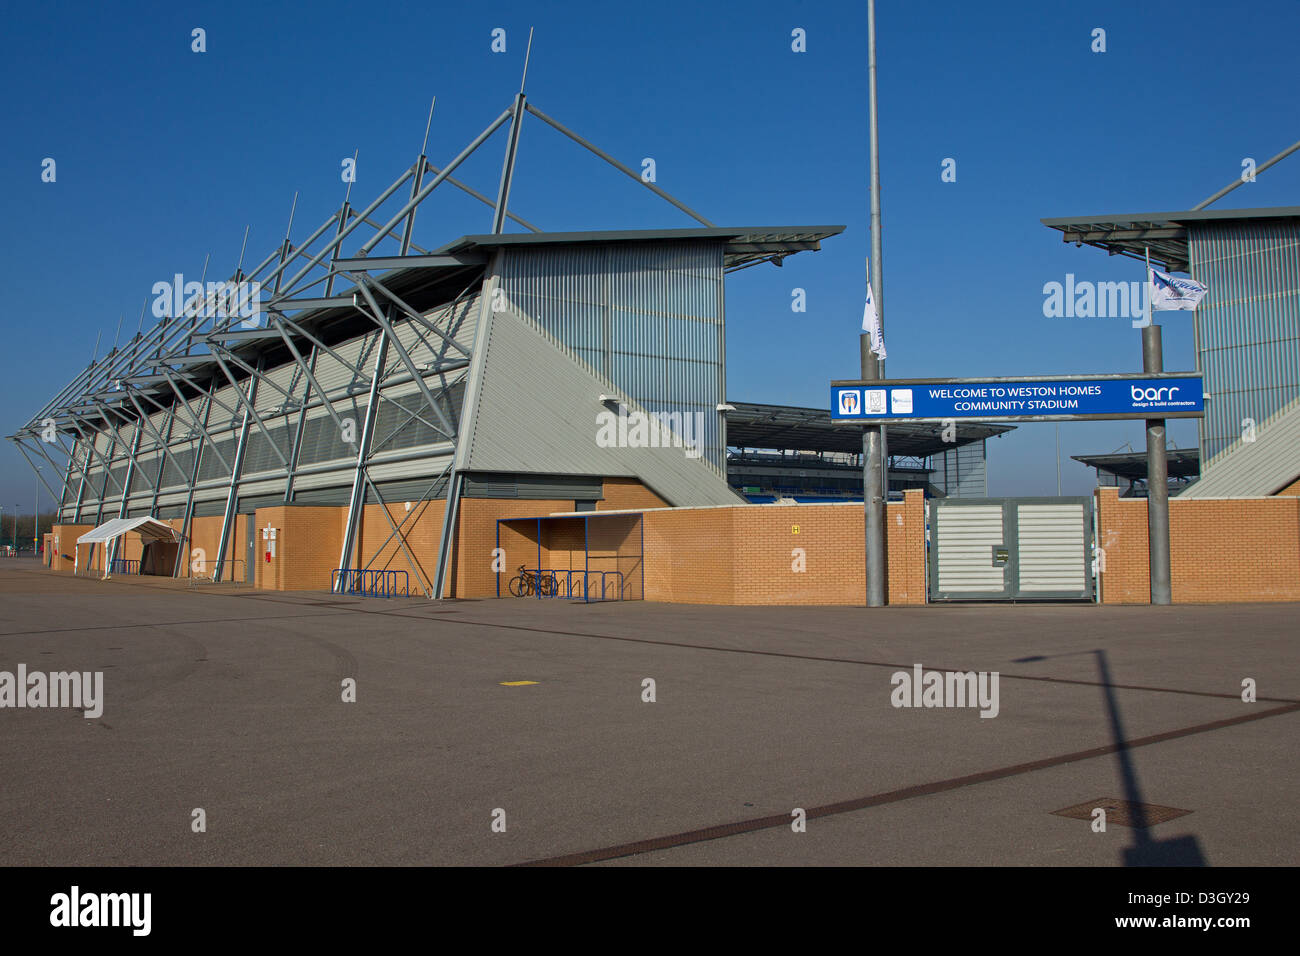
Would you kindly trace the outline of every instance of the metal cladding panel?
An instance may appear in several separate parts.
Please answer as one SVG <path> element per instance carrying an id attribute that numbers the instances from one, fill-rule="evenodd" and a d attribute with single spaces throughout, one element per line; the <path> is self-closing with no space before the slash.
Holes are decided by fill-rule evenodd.
<path id="1" fill-rule="evenodd" d="M 397 480 L 424 480 L 427 485 L 442 471 L 454 454 L 455 448 L 450 442 L 441 445 L 430 447 L 427 455 L 416 458 L 386 463 L 381 458 L 373 461 L 368 468 L 368 473 L 373 481 L 377 482 Z"/>
<path id="2" fill-rule="evenodd" d="M 1249 420 L 1259 426 L 1300 395 L 1300 223 L 1293 221 L 1188 224 L 1192 276 L 1209 289 L 1196 311 L 1199 368 L 1204 374 L 1207 410 L 1201 426 L 1202 474 L 1209 476 L 1225 453 L 1241 442 Z"/>
<path id="3" fill-rule="evenodd" d="M 467 474 L 464 493 L 467 498 L 503 498 L 557 500 L 599 500 L 603 498 L 603 481 L 600 477 L 491 474 Z"/>
<path id="4" fill-rule="evenodd" d="M 283 406 L 286 402 L 285 391 L 296 400 L 301 400 L 303 374 L 296 364 L 291 362 L 263 372 L 263 380 L 258 384 L 255 407 L 259 415 L 265 419 L 272 409 Z"/>
<path id="5" fill-rule="evenodd" d="M 208 431 L 213 433 L 226 430 L 237 430 L 242 423 L 242 399 L 233 386 L 228 385 L 218 389 L 213 398 L 212 405 L 207 421 Z"/>
<path id="6" fill-rule="evenodd" d="M 991 547 L 1003 543 L 1003 507 L 999 504 L 944 508 L 942 520 L 936 522 L 935 559 L 937 563 L 937 590 L 943 592 L 986 592 L 1000 595 L 1006 589 L 1005 568 L 991 566 Z"/>
<path id="7" fill-rule="evenodd" d="M 195 441 L 179 446 L 175 445 L 171 446 L 170 453 L 164 467 L 161 485 L 163 489 L 187 486 L 193 471 L 193 462 L 199 442 Z"/>
<path id="8" fill-rule="evenodd" d="M 296 421 L 276 420 L 264 420 L 271 437 L 254 421 L 250 427 L 241 474 L 241 479 L 271 471 L 283 471 L 284 465 L 273 449 L 277 448 L 287 461 L 290 452 Z"/>
<path id="9" fill-rule="evenodd" d="M 932 458 L 933 472 L 929 480 L 942 490 L 947 497 L 960 498 L 987 497 L 987 466 L 984 442 L 979 441 L 956 448 L 951 448 Z"/>
<path id="10" fill-rule="evenodd" d="M 345 442 L 343 433 L 338 424 L 325 408 L 321 407 L 309 412 L 304 426 L 298 466 L 303 467 L 329 461 L 355 460 L 357 453 L 356 443 Z M 369 396 L 362 395 L 359 402 L 357 396 L 332 403 L 334 412 L 345 426 L 350 419 L 354 423 L 356 440 L 360 439 L 368 404 L 365 400 Z"/>
<path id="11" fill-rule="evenodd" d="M 322 389 L 332 397 L 350 390 L 364 394 L 368 387 L 374 349 L 380 341 L 381 333 L 377 331 L 330 348 L 345 361 L 341 362 L 326 352 L 318 353 L 314 376 Z M 360 375 L 345 363 L 350 363 L 362 370 Z M 319 401 L 319 395 L 313 390 L 312 401 Z"/>
<path id="12" fill-rule="evenodd" d="M 376 481 L 375 484 L 383 501 L 390 506 L 402 503 L 441 499 L 445 498 L 449 475 L 434 475 L 424 477 L 391 481 Z M 366 490 L 366 502 L 371 503 L 379 502 L 369 486 Z"/>
<path id="13" fill-rule="evenodd" d="M 572 354 L 651 412 L 704 413 L 704 456 L 719 468 L 725 467 L 717 405 L 724 402 L 722 336 L 723 244 L 661 242 L 506 248 L 502 254 L 501 283 L 509 303 L 528 316 Z"/>
<path id="14" fill-rule="evenodd" d="M 300 492 L 344 483 L 348 485 L 349 492 L 354 475 L 355 467 L 355 459 L 338 462 L 337 468 L 332 467 L 328 470 L 317 473 L 296 476 L 294 482 L 294 500 L 296 504 L 300 501 Z M 346 495 L 343 504 L 347 503 Z"/>
<path id="15" fill-rule="evenodd" d="M 138 455 L 136 459 L 136 465 L 133 471 L 130 492 L 134 496 L 146 491 L 151 491 L 157 476 L 159 452 L 153 452 Z"/>
<path id="16" fill-rule="evenodd" d="M 399 317 L 392 322 L 398 340 L 408 352 L 415 363 L 433 362 L 442 356 L 447 360 L 464 359 L 464 355 L 445 341 L 442 337 L 399 313 Z M 449 303 L 424 315 L 428 322 L 463 346 L 468 351 L 472 345 L 477 323 L 479 294 L 474 292 L 458 302 Z M 396 360 L 396 356 L 390 355 L 391 359 Z M 481 281 L 476 279 L 475 286 Z"/>
<path id="17" fill-rule="evenodd" d="M 514 302 L 508 311 L 491 314 L 485 340 L 481 383 L 474 408 L 467 408 L 462 425 L 466 470 L 491 472 L 636 477 L 672 505 L 734 504 L 742 500 L 728 485 L 722 472 L 703 457 L 688 457 L 683 447 L 632 447 L 604 442 L 601 436 L 601 417 L 612 414 L 599 398 L 603 394 L 622 401 L 630 413 L 645 410 L 608 381 L 568 353 L 545 332 L 516 311 Z"/>
<path id="18" fill-rule="evenodd" d="M 1080 557 L 1086 553 L 1085 530 L 1086 508 L 1081 504 L 1020 504 L 1017 508 L 1017 545 L 1019 585 L 1020 592 L 1049 592 L 1082 591 L 1088 587 L 1085 561 Z"/>
<path id="19" fill-rule="evenodd" d="M 201 482 L 222 477 L 228 477 L 230 472 L 209 446 L 201 457 L 198 479 Z M 229 463 L 233 466 L 237 442 L 237 436 L 230 436 L 228 432 L 226 437 L 220 438 L 214 434 L 214 443 L 220 454 Z"/>
<path id="20" fill-rule="evenodd" d="M 349 503 L 351 488 L 351 484 L 343 485 L 336 484 L 332 486 L 311 487 L 298 490 L 296 486 L 293 505 L 338 506 L 346 507 Z M 331 480 L 338 481 L 336 477 Z"/>
<path id="21" fill-rule="evenodd" d="M 1214 468 L 1198 481 L 1180 493 L 1179 498 L 1248 497 L 1273 495 L 1300 477 L 1300 399 L 1296 399 L 1271 418 L 1257 426 L 1254 441 L 1239 441 L 1218 457 Z"/>

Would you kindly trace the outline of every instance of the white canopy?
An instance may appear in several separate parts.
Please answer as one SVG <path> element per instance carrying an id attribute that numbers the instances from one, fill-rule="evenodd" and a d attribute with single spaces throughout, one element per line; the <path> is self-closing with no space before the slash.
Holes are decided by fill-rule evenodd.
<path id="1" fill-rule="evenodd" d="M 133 518 L 119 518 L 113 519 L 77 538 L 77 545 L 100 543 L 106 543 L 128 532 L 136 532 L 146 539 L 172 541 L 180 541 L 180 536 L 171 526 L 153 517 L 144 516 Z"/>

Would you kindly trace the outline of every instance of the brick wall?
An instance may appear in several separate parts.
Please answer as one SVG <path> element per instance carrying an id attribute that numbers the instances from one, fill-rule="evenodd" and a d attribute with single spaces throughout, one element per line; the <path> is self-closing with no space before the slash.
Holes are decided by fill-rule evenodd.
<path id="1" fill-rule="evenodd" d="M 1275 497 L 1239 499 L 1170 499 L 1170 555 L 1172 600 L 1176 603 L 1282 601 L 1300 601 L 1300 497 Z M 1120 499 L 1116 488 L 1097 488 L 1098 544 L 1106 552 L 1100 584 L 1103 604 L 1149 603 L 1150 591 L 1146 499 Z"/>
<path id="2" fill-rule="evenodd" d="M 635 478 L 604 478 L 603 483 L 603 499 L 597 502 L 596 510 L 618 510 L 660 508 L 668 508 L 669 504 Z"/>
<path id="3" fill-rule="evenodd" d="M 603 515 L 585 529 L 581 517 L 542 522 L 541 566 L 552 569 L 583 569 L 608 572 L 606 582 L 622 581 L 627 593 L 651 600 L 712 604 L 864 604 L 865 584 L 863 565 L 863 513 L 861 505 L 756 506 L 668 509 L 657 495 L 633 479 L 606 479 L 599 510 L 644 509 L 643 518 Z M 499 545 L 504 552 L 500 574 L 493 570 L 493 549 L 498 547 L 498 518 L 534 518 L 574 510 L 573 500 L 483 499 L 462 499 L 446 597 L 495 597 L 499 578 L 503 597 L 519 566 L 537 567 L 539 542 L 536 523 L 522 521 L 501 526 Z M 256 528 L 277 527 L 276 557 L 266 563 L 259 531 L 254 548 L 256 587 L 278 590 L 328 590 L 331 570 L 338 567 L 346 515 L 343 507 L 277 506 L 256 511 Z M 352 562 L 367 567 L 408 571 L 411 590 L 417 594 L 434 576 L 444 505 L 442 501 L 413 502 L 409 513 L 404 502 L 365 506 L 359 530 L 359 557 Z M 924 498 L 917 490 L 888 508 L 889 599 L 892 604 L 924 603 Z M 206 573 L 211 573 L 220 533 L 221 517 L 194 518 L 182 555 L 182 574 L 189 574 L 193 549 L 203 549 Z M 234 522 L 232 555 L 244 560 L 247 519 L 242 515 Z M 86 524 L 55 527 L 64 543 L 91 529 Z M 141 544 L 135 535 L 125 539 L 120 556 L 138 558 Z M 410 554 L 400 547 L 392 527 L 398 525 Z"/>
<path id="4" fill-rule="evenodd" d="M 1288 486 L 1277 492 L 1278 495 L 1283 496 L 1300 496 L 1300 478 L 1297 478 L 1297 480 Z"/>
<path id="5" fill-rule="evenodd" d="M 50 551 L 58 551 L 57 559 L 52 557 L 53 562 L 50 566 L 55 570 L 72 572 L 74 568 L 74 554 L 77 538 L 93 530 L 94 524 L 53 524 L 51 534 L 53 541 Z M 84 562 L 89 553 L 89 547 L 82 549 L 82 561 Z M 103 548 L 96 548 L 96 560 Z"/>
<path id="6" fill-rule="evenodd" d="M 838 505 L 748 506 L 646 512 L 645 517 L 646 599 L 685 603 L 757 605 L 761 604 L 860 605 L 865 603 L 864 516 L 861 504 Z M 894 604 L 925 603 L 924 498 L 920 490 L 907 492 L 906 501 L 888 505 L 887 526 L 889 603 Z"/>

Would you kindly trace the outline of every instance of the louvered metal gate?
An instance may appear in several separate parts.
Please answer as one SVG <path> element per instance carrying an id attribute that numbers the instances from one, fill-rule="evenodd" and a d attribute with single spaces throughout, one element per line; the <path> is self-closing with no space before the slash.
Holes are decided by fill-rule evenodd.
<path id="1" fill-rule="evenodd" d="M 1093 591 L 1090 564 L 1092 537 L 1091 499 L 1086 497 L 1041 498 L 937 499 L 930 500 L 929 572 L 931 601 L 1091 600 Z"/>

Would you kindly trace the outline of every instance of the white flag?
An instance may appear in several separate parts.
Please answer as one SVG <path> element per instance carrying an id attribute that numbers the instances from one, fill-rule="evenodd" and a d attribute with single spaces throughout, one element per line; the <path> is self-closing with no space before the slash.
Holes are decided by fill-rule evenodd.
<path id="1" fill-rule="evenodd" d="M 887 357 L 878 313 L 874 301 L 870 284 L 868 282 L 862 325 L 862 330 L 870 334 L 870 351 L 883 360 Z"/>
<path id="2" fill-rule="evenodd" d="M 1193 280 L 1175 277 L 1151 268 L 1151 310 L 1181 310 L 1194 311 L 1207 290 L 1206 286 Z"/>

